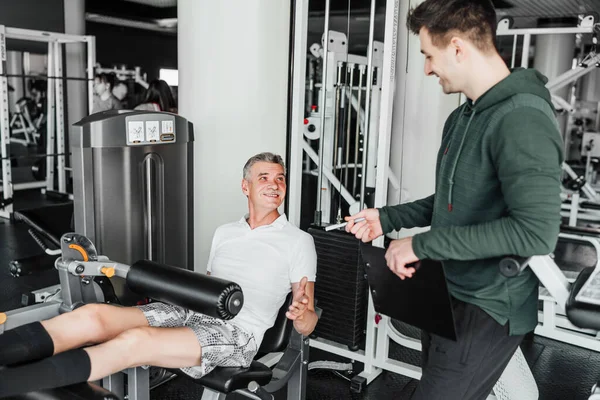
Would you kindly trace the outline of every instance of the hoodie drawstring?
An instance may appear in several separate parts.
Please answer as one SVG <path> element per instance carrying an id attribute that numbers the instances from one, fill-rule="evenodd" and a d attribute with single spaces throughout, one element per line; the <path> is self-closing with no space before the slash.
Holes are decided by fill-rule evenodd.
<path id="1" fill-rule="evenodd" d="M 463 147 L 470 125 L 476 113 L 474 109 L 469 119 L 465 129 L 457 152 L 457 156 L 455 158 L 453 163 L 451 172 L 448 183 L 449 183 L 448 200 L 448 211 L 452 213 L 453 207 L 452 203 L 453 195 L 454 178 L 457 166 Z"/>

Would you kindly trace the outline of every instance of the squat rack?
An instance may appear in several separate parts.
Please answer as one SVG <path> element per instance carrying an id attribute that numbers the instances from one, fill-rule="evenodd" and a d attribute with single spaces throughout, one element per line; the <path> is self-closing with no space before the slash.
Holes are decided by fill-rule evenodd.
<path id="1" fill-rule="evenodd" d="M 95 36 L 73 35 L 7 27 L 0 24 L 0 136 L 1 166 L 2 172 L 0 190 L 3 194 L 0 198 L 0 217 L 10 218 L 13 211 L 13 199 L 14 191 L 38 188 L 67 194 L 65 134 L 63 74 L 63 44 L 74 43 L 81 43 L 86 44 L 87 52 L 86 77 L 88 88 L 88 111 L 91 111 L 93 104 L 93 86 L 95 58 Z M 15 39 L 48 43 L 48 77 L 47 101 L 46 164 L 46 180 L 41 182 L 32 182 L 13 184 L 11 166 L 7 66 L 7 52 L 6 39 Z M 55 185 L 55 173 L 57 177 L 57 185 Z M 57 160 L 55 172 L 55 156 Z"/>

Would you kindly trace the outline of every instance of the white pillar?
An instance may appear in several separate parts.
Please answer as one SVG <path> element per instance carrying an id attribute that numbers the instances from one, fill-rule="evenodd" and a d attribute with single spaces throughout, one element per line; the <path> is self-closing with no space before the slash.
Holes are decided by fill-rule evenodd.
<path id="1" fill-rule="evenodd" d="M 179 113 L 194 124 L 195 143 L 194 148 L 194 203 L 195 271 L 205 271 L 214 230 L 221 224 L 238 220 L 247 212 L 247 201 L 241 191 L 242 167 L 248 158 L 259 152 L 272 151 L 285 157 L 287 121 L 290 32 L 290 3 L 282 0 L 238 0 L 224 1 L 202 0 L 178 0 Z"/>
<path id="2" fill-rule="evenodd" d="M 536 39 L 534 59 L 534 68 L 539 71 L 550 79 L 552 79 L 572 68 L 575 46 L 575 34 L 548 34 L 546 35 L 538 35 Z M 570 100 L 568 96 L 569 90 L 568 86 L 554 93 L 568 101 Z"/>
<path id="3" fill-rule="evenodd" d="M 66 84 L 66 105 L 68 116 L 66 135 L 68 136 L 69 129 L 72 124 L 81 120 L 84 116 L 88 115 L 87 82 L 83 80 L 68 80 Z M 85 35 L 85 0 L 64 0 L 65 26 L 65 33 L 77 35 Z M 66 77 L 86 78 L 86 47 L 84 43 L 72 43 L 65 45 Z"/>
<path id="4" fill-rule="evenodd" d="M 534 58 L 534 68 L 544 74 L 548 79 L 552 79 L 571 69 L 574 57 L 575 43 L 576 38 L 574 34 L 551 34 L 549 35 L 538 35 L 536 38 Z M 567 115 L 559 115 L 557 118 L 560 129 L 564 139 L 564 147 L 565 155 L 567 160 L 580 157 L 580 151 L 576 148 L 579 146 L 571 146 L 570 132 L 567 132 L 567 124 L 568 120 Z M 539 23 L 539 27 L 571 27 L 575 25 L 559 21 L 555 22 L 548 20 Z M 571 101 L 570 84 L 566 87 L 553 93 L 569 102 Z"/>
<path id="5" fill-rule="evenodd" d="M 392 186 L 388 186 L 388 205 L 409 202 L 429 196 L 435 191 L 435 171 L 437 154 L 441 141 L 443 126 L 450 113 L 461 104 L 459 94 L 449 95 L 444 94 L 437 78 L 426 76 L 424 72 L 424 57 L 420 52 L 419 38 L 408 31 L 405 21 L 408 14 L 408 2 L 401 1 L 400 6 L 396 59 L 396 86 L 393 108 L 390 153 L 390 168 L 399 179 L 401 184 L 401 191 L 395 190 Z M 418 230 L 402 230 L 402 236 L 412 236 Z M 423 0 L 410 5 L 415 8 Z"/>

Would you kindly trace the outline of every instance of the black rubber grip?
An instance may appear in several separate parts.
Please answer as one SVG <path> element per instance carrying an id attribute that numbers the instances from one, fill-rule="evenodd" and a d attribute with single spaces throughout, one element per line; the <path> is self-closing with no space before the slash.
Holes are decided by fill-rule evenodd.
<path id="1" fill-rule="evenodd" d="M 180 306 L 213 317 L 228 320 L 236 316 L 240 311 L 243 305 L 243 294 L 241 288 L 238 284 L 218 278 L 180 268 L 144 260 L 132 265 L 126 277 L 127 286 L 136 293 L 163 302 Z"/>

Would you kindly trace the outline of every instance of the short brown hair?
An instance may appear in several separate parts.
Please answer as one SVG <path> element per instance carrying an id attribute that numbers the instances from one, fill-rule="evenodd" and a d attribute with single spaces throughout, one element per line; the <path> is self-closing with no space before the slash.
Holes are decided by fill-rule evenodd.
<path id="1" fill-rule="evenodd" d="M 407 28 L 417 36 L 423 27 L 427 29 L 435 46 L 444 47 L 448 45 L 453 35 L 457 33 L 463 34 L 480 50 L 486 52 L 496 49 L 496 37 L 497 19 L 494 7 L 490 0 L 427 0 L 410 10 L 407 19 Z"/>

